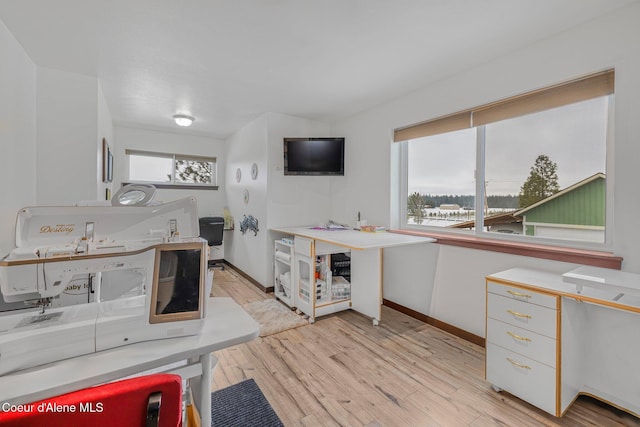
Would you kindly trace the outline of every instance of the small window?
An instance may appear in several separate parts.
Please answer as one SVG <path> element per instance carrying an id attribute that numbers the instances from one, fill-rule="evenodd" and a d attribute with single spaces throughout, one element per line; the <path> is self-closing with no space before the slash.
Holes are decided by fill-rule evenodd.
<path id="1" fill-rule="evenodd" d="M 141 151 L 131 150 L 126 150 L 129 166 L 129 181 L 151 183 L 161 188 L 165 185 L 172 187 L 190 186 L 217 187 L 216 158 Z"/>
<path id="2" fill-rule="evenodd" d="M 197 183 L 202 184 L 213 184 L 213 176 L 214 162 L 203 160 L 196 160 L 185 158 L 176 158 L 175 163 L 175 183 L 186 183 L 193 184 Z"/>
<path id="3" fill-rule="evenodd" d="M 133 154 L 129 154 L 129 180 L 133 181 L 154 182 L 158 182 L 167 183 L 171 182 L 173 163 L 172 158 L 166 157 L 161 157 Z"/>

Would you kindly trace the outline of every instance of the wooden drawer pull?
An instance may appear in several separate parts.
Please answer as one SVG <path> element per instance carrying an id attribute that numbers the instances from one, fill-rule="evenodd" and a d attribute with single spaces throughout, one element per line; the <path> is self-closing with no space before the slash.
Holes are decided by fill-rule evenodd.
<path id="1" fill-rule="evenodd" d="M 507 290 L 508 293 L 512 295 L 517 297 L 532 298 L 532 295 L 527 294 L 518 292 L 511 290 Z"/>
<path id="2" fill-rule="evenodd" d="M 530 338 L 521 336 L 509 331 L 505 332 L 513 338 L 518 340 L 527 342 L 531 342 L 531 340 Z"/>
<path id="3" fill-rule="evenodd" d="M 509 309 L 506 311 L 513 315 L 519 317 L 523 318 L 530 319 L 533 317 L 531 316 L 526 314 L 520 313 Z"/>
<path id="4" fill-rule="evenodd" d="M 524 369 L 531 370 L 531 367 L 527 365 L 521 364 L 515 361 L 508 357 L 506 359 L 513 365 L 520 368 Z"/>

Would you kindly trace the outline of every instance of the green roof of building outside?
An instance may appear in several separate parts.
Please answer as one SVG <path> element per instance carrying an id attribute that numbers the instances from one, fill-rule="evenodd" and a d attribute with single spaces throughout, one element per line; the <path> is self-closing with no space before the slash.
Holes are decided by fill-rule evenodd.
<path id="1" fill-rule="evenodd" d="M 605 226 L 605 209 L 606 179 L 604 174 L 597 174 L 587 179 L 527 208 L 521 210 L 514 215 L 526 216 L 526 222 L 531 223 L 563 224 L 593 226 Z"/>

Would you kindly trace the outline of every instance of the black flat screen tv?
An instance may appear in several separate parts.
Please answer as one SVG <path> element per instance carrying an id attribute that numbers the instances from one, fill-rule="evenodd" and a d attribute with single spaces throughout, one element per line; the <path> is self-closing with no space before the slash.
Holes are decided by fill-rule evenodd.
<path id="1" fill-rule="evenodd" d="M 345 137 L 307 137 L 305 138 L 284 138 L 284 175 L 313 175 L 317 176 L 330 175 L 339 176 L 344 175 L 344 151 Z"/>

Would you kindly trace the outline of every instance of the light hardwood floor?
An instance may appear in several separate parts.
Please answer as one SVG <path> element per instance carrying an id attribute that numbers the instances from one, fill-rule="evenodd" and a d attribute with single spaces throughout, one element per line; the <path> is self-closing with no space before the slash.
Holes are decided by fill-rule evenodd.
<path id="1" fill-rule="evenodd" d="M 262 338 L 215 353 L 220 362 L 214 374 L 213 391 L 253 377 L 285 426 L 598 426 L 640 426 L 640 419 L 590 398 L 580 397 L 562 418 L 556 418 L 504 392 L 496 393 L 484 379 L 484 349 L 384 306 L 380 326 L 374 327 L 368 318 L 351 311 L 318 319 L 315 323 Z M 227 267 L 224 271 L 215 269 L 213 296 L 231 296 L 239 305 L 272 297 L 250 284 L 236 272 Z"/>

